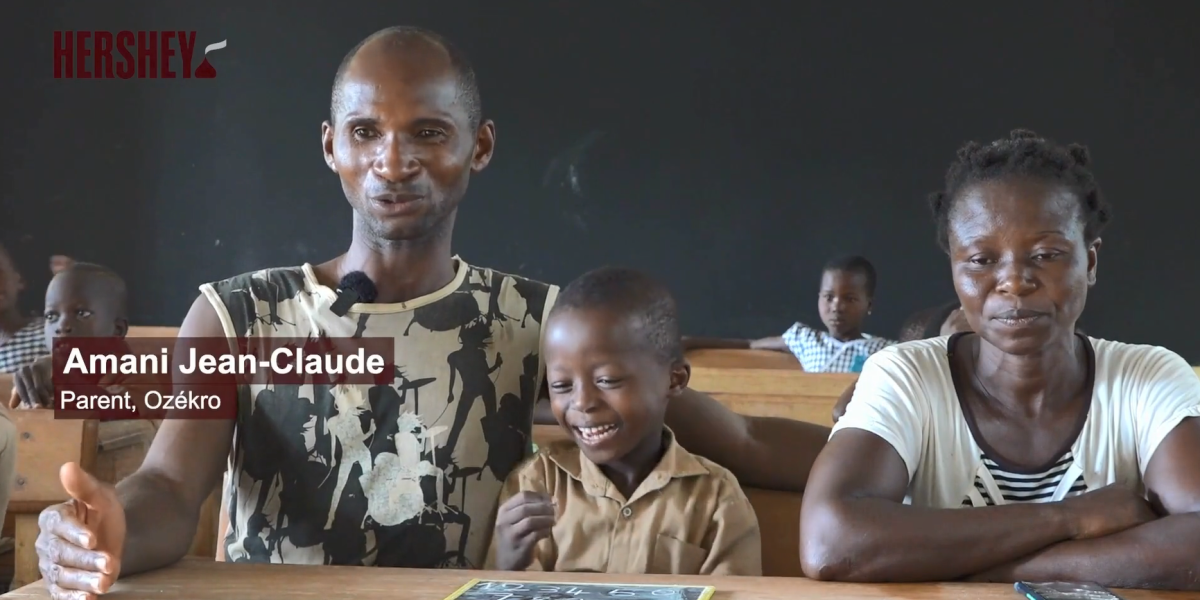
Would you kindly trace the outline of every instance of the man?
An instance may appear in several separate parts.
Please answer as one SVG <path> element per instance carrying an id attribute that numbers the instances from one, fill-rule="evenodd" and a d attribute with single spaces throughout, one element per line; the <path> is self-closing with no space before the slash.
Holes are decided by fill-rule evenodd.
<path id="1" fill-rule="evenodd" d="M 40 565 L 53 597 L 65 597 L 70 589 L 103 594 L 119 576 L 170 565 L 185 554 L 194 535 L 201 503 L 218 482 L 229 458 L 227 558 L 234 561 L 427 567 L 481 567 L 490 538 L 501 482 L 528 451 L 535 400 L 546 397 L 540 351 L 541 325 L 557 294 L 557 287 L 471 265 L 451 254 L 452 225 L 470 178 L 489 164 L 495 143 L 495 124 L 482 118 L 473 72 L 464 57 L 434 33 L 397 27 L 374 34 L 349 53 L 335 79 L 330 121 L 321 128 L 326 163 L 339 177 L 355 218 L 349 252 L 321 265 L 267 270 L 204 286 L 181 327 L 180 337 L 351 335 L 395 337 L 397 371 L 394 383 L 364 392 L 356 388 L 242 389 L 237 422 L 166 420 L 139 470 L 113 488 L 100 484 L 73 465 L 63 467 L 63 485 L 88 511 L 86 528 L 72 504 L 52 507 L 41 516 Z M 829 430 L 800 422 L 739 417 L 703 395 L 690 391 L 676 401 L 666 420 L 683 445 L 726 466 L 747 485 L 800 490 Z M 360 270 L 377 284 L 377 298 L 340 319 L 329 310 L 339 278 Z"/>

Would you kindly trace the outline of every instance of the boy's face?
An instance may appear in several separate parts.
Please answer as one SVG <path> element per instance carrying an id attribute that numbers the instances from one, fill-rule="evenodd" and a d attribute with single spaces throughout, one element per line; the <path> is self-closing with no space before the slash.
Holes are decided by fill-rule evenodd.
<path id="1" fill-rule="evenodd" d="M 0 249 L 0 312 L 12 309 L 17 305 L 18 296 L 24 286 L 23 281 L 6 251 Z"/>
<path id="2" fill-rule="evenodd" d="M 867 278 L 864 274 L 835 270 L 830 270 L 823 273 L 818 306 L 821 320 L 829 332 L 840 339 L 861 335 L 863 323 L 871 306 L 871 298 L 868 293 Z"/>
<path id="3" fill-rule="evenodd" d="M 610 464 L 623 458 L 644 444 L 659 444 L 668 397 L 678 395 L 686 386 L 690 371 L 685 362 L 673 367 L 665 363 L 641 340 L 642 334 L 635 320 L 603 310 L 585 309 L 569 309 L 554 314 L 547 326 L 545 349 L 548 385 L 552 410 L 559 424 L 571 435 L 586 457 L 596 464 Z"/>
<path id="4" fill-rule="evenodd" d="M 125 321 L 117 314 L 114 306 L 100 293 L 89 293 L 89 277 L 73 271 L 60 272 L 53 278 L 46 292 L 44 316 L 45 320 L 44 333 L 47 347 L 53 348 L 54 339 L 60 337 L 124 337 L 126 330 Z"/>

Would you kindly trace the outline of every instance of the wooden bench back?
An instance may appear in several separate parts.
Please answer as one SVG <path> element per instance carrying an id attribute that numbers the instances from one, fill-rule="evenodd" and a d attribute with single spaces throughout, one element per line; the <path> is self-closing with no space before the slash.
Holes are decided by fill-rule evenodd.
<path id="1" fill-rule="evenodd" d="M 10 496 L 9 511 L 16 513 L 36 513 L 48 506 L 70 499 L 60 482 L 59 470 L 66 462 L 77 462 L 87 471 L 93 467 L 96 458 L 98 421 L 92 420 L 68 419 L 55 419 L 52 409 L 10 410 L 9 415 L 17 430 L 17 443 L 16 480 Z"/>
<path id="2" fill-rule="evenodd" d="M 179 328 L 175 327 L 151 326 L 130 326 L 127 337 L 154 338 L 173 338 L 178 336 Z"/>
<path id="3" fill-rule="evenodd" d="M 685 357 L 692 367 L 706 367 L 776 369 L 802 370 L 800 363 L 791 353 L 763 350 L 727 349 L 700 349 L 687 352 Z"/>
<path id="4" fill-rule="evenodd" d="M 723 368 L 693 368 L 690 387 L 708 394 L 735 412 L 746 415 L 788 418 L 810 422 L 828 427 L 832 425 L 832 410 L 840 396 L 857 378 L 857 374 L 818 374 L 792 370 Z"/>

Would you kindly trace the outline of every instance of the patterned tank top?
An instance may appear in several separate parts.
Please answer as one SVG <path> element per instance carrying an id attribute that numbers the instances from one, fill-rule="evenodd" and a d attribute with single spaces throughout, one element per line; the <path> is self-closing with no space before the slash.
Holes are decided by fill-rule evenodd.
<path id="1" fill-rule="evenodd" d="M 222 534 L 227 561 L 439 568 L 481 568 L 485 559 L 502 482 L 513 468 L 530 454 L 533 410 L 545 371 L 540 357 L 541 325 L 558 292 L 555 286 L 469 265 L 455 256 L 456 276 L 444 289 L 402 304 L 355 304 L 344 318 L 329 311 L 336 292 L 318 283 L 311 266 L 262 270 L 200 287 L 219 314 L 227 337 L 394 337 L 396 374 L 390 386 L 246 385 L 239 392 L 238 415 L 224 488 L 229 528 Z"/>

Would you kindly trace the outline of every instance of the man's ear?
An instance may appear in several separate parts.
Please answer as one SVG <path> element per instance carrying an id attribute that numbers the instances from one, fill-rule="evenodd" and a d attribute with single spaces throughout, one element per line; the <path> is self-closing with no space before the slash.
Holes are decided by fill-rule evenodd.
<path id="1" fill-rule="evenodd" d="M 490 162 L 494 152 L 496 140 L 496 132 L 494 123 L 490 120 L 485 120 L 480 126 L 476 134 L 475 151 L 472 161 L 471 169 L 473 173 L 478 173 L 485 169 Z"/>
<path id="2" fill-rule="evenodd" d="M 116 337 L 122 338 L 126 337 L 129 328 L 128 324 L 128 320 L 124 318 L 119 318 L 115 320 L 115 327 Z"/>
<path id="3" fill-rule="evenodd" d="M 321 133 L 322 149 L 325 162 L 330 169 L 336 173 L 333 150 L 334 132 L 334 128 L 330 121 L 323 121 L 321 128 Z"/>

